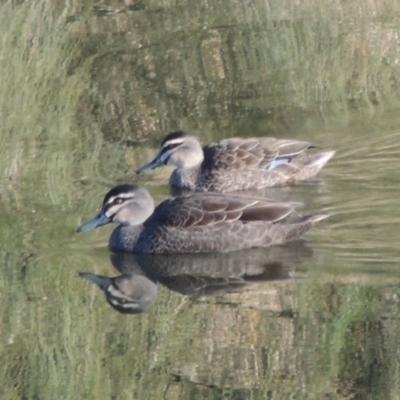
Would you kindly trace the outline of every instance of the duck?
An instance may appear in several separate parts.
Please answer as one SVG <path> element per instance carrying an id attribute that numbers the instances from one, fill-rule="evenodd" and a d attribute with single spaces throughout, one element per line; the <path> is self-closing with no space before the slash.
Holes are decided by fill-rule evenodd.
<path id="1" fill-rule="evenodd" d="M 313 256 L 312 250 L 305 245 L 304 241 L 300 240 L 296 243 L 266 248 L 248 249 L 225 253 L 165 255 L 140 255 L 124 252 L 109 252 L 110 260 L 113 267 L 121 274 L 113 277 L 87 272 L 78 272 L 80 277 L 94 284 L 104 293 L 106 301 L 117 311 L 124 314 L 137 314 L 145 312 L 150 308 L 157 298 L 158 284 L 170 290 L 189 297 L 206 296 L 214 296 L 246 290 L 257 290 L 260 286 L 271 281 L 293 279 L 295 275 L 294 272 L 302 262 Z"/>
<path id="2" fill-rule="evenodd" d="M 129 274 L 124 274 L 114 277 L 109 277 L 88 272 L 79 272 L 79 276 L 84 279 L 97 285 L 103 292 L 108 303 L 117 311 L 124 314 L 137 314 L 145 312 L 154 302 L 157 296 L 157 284 L 143 275 Z"/>
<path id="3" fill-rule="evenodd" d="M 87 231 L 112 222 L 118 224 L 109 238 L 109 250 L 145 254 L 202 253 L 225 252 L 256 247 L 266 247 L 295 240 L 303 236 L 315 223 L 327 217 L 323 214 L 299 215 L 295 209 L 302 203 L 276 201 L 260 197 L 246 196 L 238 194 L 220 193 L 196 192 L 167 199 L 155 207 L 153 198 L 145 187 L 134 184 L 123 184 L 113 188 L 105 195 L 100 212 L 92 219 L 78 227 L 78 232 Z"/>
<path id="4" fill-rule="evenodd" d="M 165 165 L 171 165 L 175 168 L 170 177 L 170 186 L 181 189 L 202 192 L 226 192 L 250 189 L 260 189 L 297 183 L 315 178 L 323 167 L 334 155 L 336 151 L 326 151 L 313 154 L 306 153 L 306 150 L 315 147 L 310 142 L 287 139 L 277 139 L 272 137 L 234 138 L 225 139 L 202 147 L 197 137 L 184 131 L 176 131 L 167 135 L 162 142 L 158 153 L 153 160 L 137 169 L 136 173 L 140 175 Z"/>

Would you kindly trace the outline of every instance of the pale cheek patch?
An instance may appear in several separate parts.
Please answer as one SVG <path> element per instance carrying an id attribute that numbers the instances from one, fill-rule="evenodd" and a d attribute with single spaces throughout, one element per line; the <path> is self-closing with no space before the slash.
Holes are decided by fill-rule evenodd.
<path id="1" fill-rule="evenodd" d="M 203 160 L 204 156 L 202 152 L 195 152 L 188 148 L 183 147 L 179 149 L 179 151 L 172 155 L 168 163 L 174 165 L 179 168 L 191 168 L 196 166 L 200 164 Z"/>
<path id="2" fill-rule="evenodd" d="M 121 207 L 115 206 L 108 208 L 107 211 L 106 210 L 105 215 L 109 218 L 110 218 L 118 212 L 118 209 Z"/>
<path id="3" fill-rule="evenodd" d="M 184 168 L 186 165 L 185 161 L 184 163 L 184 158 L 182 158 L 182 154 L 180 153 L 176 153 L 172 155 L 171 156 L 166 164 L 171 165 L 172 165 L 178 168 Z"/>
<path id="4" fill-rule="evenodd" d="M 114 287 L 114 286 L 111 285 L 107 287 L 107 292 L 111 294 L 114 297 L 120 297 L 117 295 L 121 292 L 119 290 Z"/>

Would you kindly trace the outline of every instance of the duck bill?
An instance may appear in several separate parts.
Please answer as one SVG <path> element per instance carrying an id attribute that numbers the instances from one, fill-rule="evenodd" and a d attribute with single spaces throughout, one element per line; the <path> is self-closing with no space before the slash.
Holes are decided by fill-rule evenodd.
<path id="1" fill-rule="evenodd" d="M 77 232 L 81 232 L 88 231 L 109 223 L 112 222 L 110 218 L 105 215 L 103 211 L 101 211 L 96 217 L 78 227 Z"/>
<path id="2" fill-rule="evenodd" d="M 109 278 L 105 276 L 98 275 L 91 273 L 79 272 L 79 276 L 86 280 L 91 282 L 97 285 L 101 290 L 106 291 L 107 287 L 112 284 L 112 280 Z"/>
<path id="3" fill-rule="evenodd" d="M 145 173 L 151 170 L 153 170 L 162 166 L 165 165 L 165 160 L 162 160 L 161 157 L 157 156 L 154 160 L 149 163 L 144 165 L 136 170 L 136 174 L 140 175 Z"/>

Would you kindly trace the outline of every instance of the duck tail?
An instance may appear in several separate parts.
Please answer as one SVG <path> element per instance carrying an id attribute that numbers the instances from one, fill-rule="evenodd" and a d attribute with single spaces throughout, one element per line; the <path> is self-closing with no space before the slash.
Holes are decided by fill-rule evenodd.
<path id="1" fill-rule="evenodd" d="M 308 222 L 312 224 L 313 224 L 329 217 L 331 215 L 327 214 L 311 214 L 303 216 L 303 222 Z"/>
<path id="2" fill-rule="evenodd" d="M 334 156 L 336 152 L 334 151 L 324 151 L 326 152 L 321 152 L 316 154 L 312 156 L 311 157 L 310 161 L 307 166 L 309 168 L 313 168 L 318 171 L 323 168 L 326 163 Z"/>
<path id="3" fill-rule="evenodd" d="M 284 233 L 283 237 L 281 237 L 281 243 L 284 243 L 299 239 L 311 229 L 315 223 L 320 221 L 330 216 L 326 214 L 310 214 L 308 215 L 300 216 L 300 219 L 295 223 L 288 224 L 287 228 Z"/>

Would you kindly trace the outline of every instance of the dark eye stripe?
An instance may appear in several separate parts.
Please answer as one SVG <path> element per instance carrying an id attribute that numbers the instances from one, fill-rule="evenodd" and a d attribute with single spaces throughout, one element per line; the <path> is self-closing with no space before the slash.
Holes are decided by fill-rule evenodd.
<path id="1" fill-rule="evenodd" d="M 181 145 L 181 141 L 180 143 L 172 143 L 167 145 L 162 148 L 161 152 L 163 153 L 167 151 L 171 150 Z"/>
<path id="2" fill-rule="evenodd" d="M 104 209 L 106 213 L 112 206 L 117 205 L 122 204 L 128 200 L 132 199 L 132 197 L 117 197 L 110 203 L 108 203 L 104 205 Z"/>

